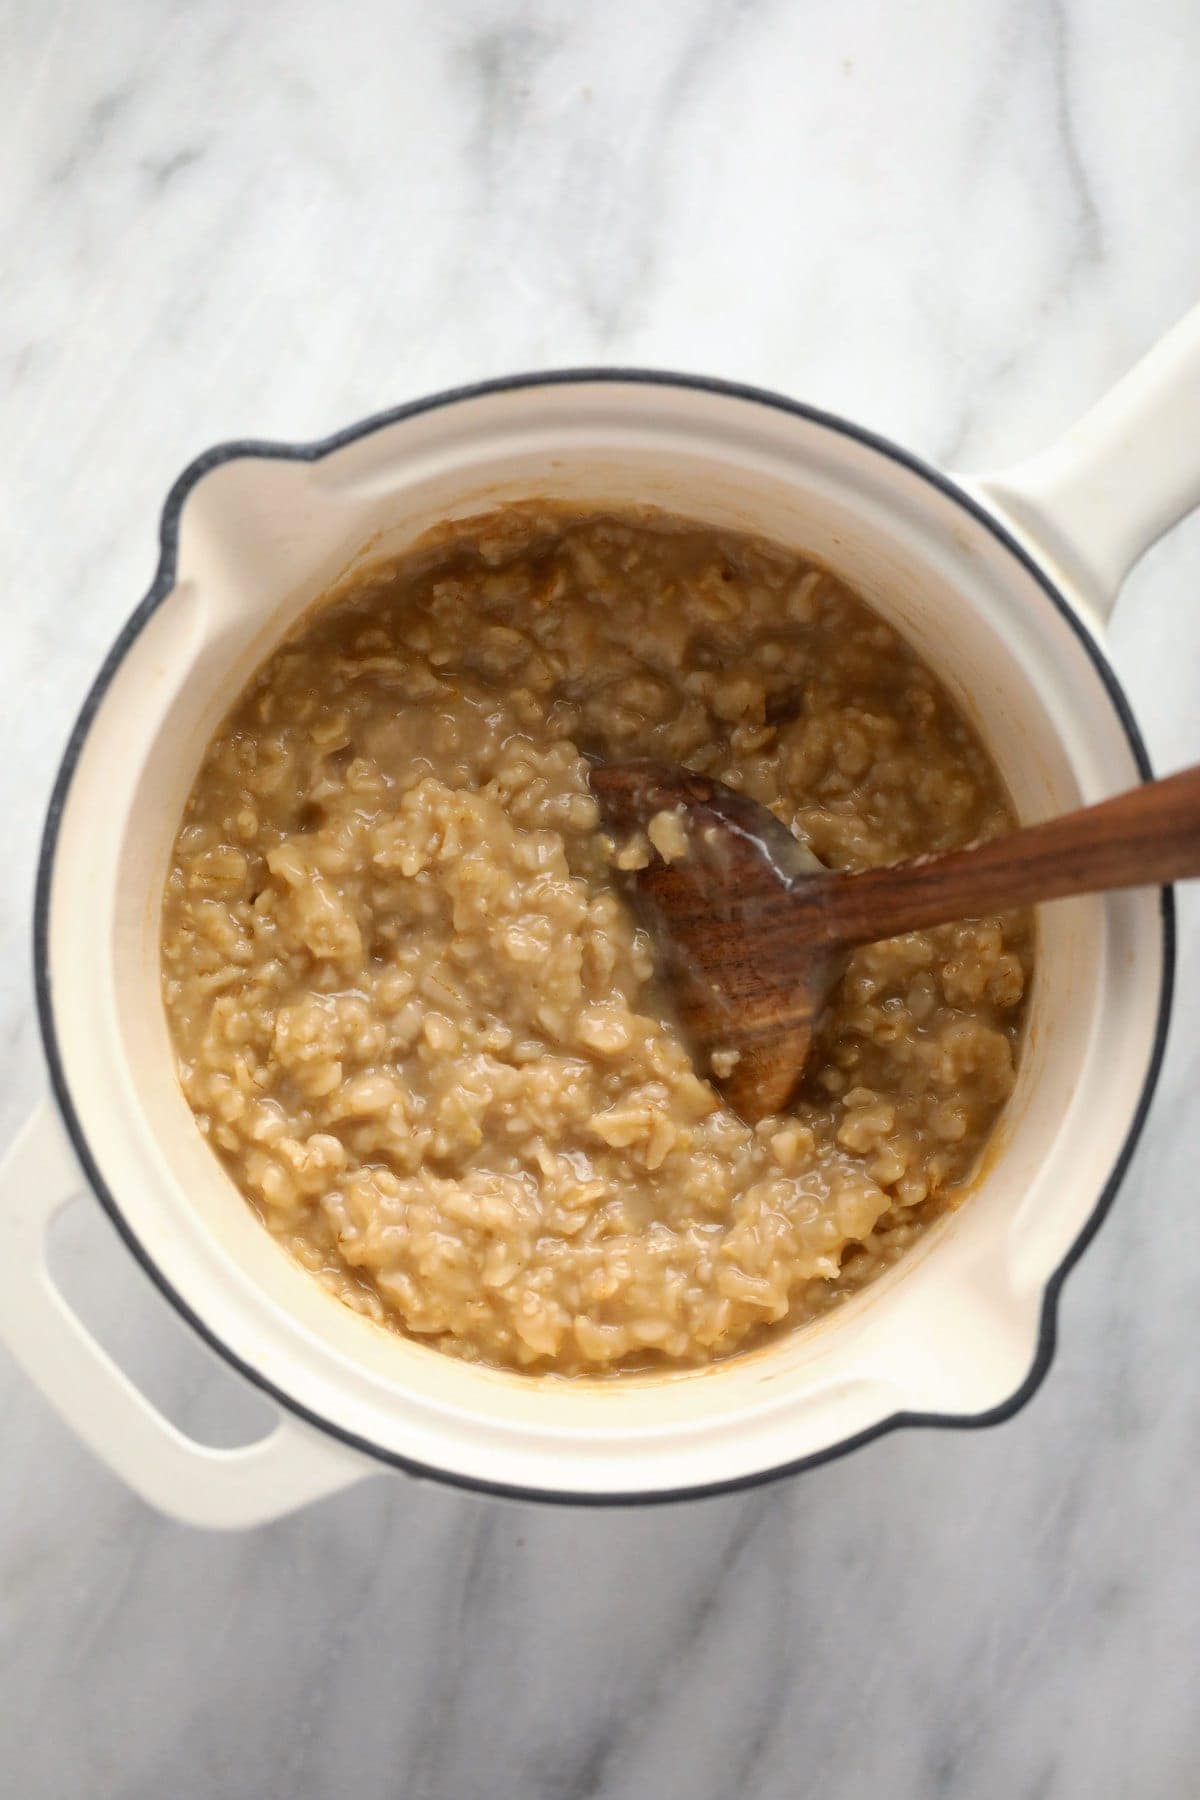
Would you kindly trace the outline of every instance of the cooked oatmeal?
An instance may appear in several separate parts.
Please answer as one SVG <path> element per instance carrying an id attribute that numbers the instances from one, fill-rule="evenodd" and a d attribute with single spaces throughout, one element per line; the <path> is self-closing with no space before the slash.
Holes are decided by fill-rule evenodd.
<path id="1" fill-rule="evenodd" d="M 761 800 L 833 869 L 853 869 L 965 844 L 1011 827 L 1008 800 L 986 753 L 931 671 L 837 579 L 776 548 L 657 516 L 568 518 L 548 507 L 521 507 L 445 530 L 398 565 L 361 574 L 310 615 L 253 679 L 207 752 L 177 839 L 163 907 L 163 987 L 184 1092 L 208 1141 L 271 1232 L 347 1304 L 461 1357 L 567 1374 L 711 1360 L 815 1315 L 889 1265 L 934 1217 L 956 1203 L 1012 1086 L 1032 952 L 1028 917 L 993 917 L 903 936 L 855 953 L 793 1109 L 749 1128 L 694 1067 L 621 884 L 631 856 L 679 853 L 679 820 L 661 814 L 641 851 L 601 833 L 584 753 L 683 762 Z"/>

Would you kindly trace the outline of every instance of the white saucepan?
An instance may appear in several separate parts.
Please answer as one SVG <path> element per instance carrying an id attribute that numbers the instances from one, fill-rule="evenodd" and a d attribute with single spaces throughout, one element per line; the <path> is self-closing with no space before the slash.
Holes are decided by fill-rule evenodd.
<path id="1" fill-rule="evenodd" d="M 302 611 L 356 556 L 395 553 L 435 523 L 533 495 L 592 505 L 650 504 L 802 549 L 838 571 L 917 647 L 977 723 L 1026 822 L 1097 800 L 1150 773 L 1136 723 L 1104 652 L 1103 623 L 1127 568 L 1200 497 L 1200 313 L 1192 315 L 1052 450 L 1000 476 L 957 482 L 853 425 L 767 393 L 695 378 L 633 371 L 588 371 L 517 378 L 418 401 L 309 446 L 231 443 L 199 457 L 167 497 L 158 576 L 106 659 L 69 741 L 46 822 L 36 898 L 35 959 L 40 1017 L 52 1089 L 0 1169 L 0 1336 L 81 1438 L 152 1503 L 194 1523 L 237 1527 L 270 1518 L 390 1465 L 490 1491 L 581 1501 L 654 1500 L 746 1485 L 848 1449 L 900 1423 L 978 1424 L 1008 1416 L 1033 1392 L 1050 1362 L 1059 1285 L 1112 1199 L 1146 1112 L 1164 1043 L 1173 955 L 1170 895 L 1146 889 L 1046 908 L 1019 1082 L 974 1195 L 894 1270 L 821 1323 L 704 1371 L 602 1382 L 544 1380 L 470 1366 L 379 1328 L 343 1307 L 289 1259 L 262 1227 L 200 1137 L 176 1081 L 159 986 L 159 908 L 169 849 L 204 746 L 245 680 Z M 91 1337 L 49 1279 L 44 1242 L 51 1215 L 81 1187 L 81 1170 L 146 1271 L 212 1348 L 278 1403 L 278 1425 L 256 1445 L 222 1452 L 194 1443 L 162 1418 Z"/>

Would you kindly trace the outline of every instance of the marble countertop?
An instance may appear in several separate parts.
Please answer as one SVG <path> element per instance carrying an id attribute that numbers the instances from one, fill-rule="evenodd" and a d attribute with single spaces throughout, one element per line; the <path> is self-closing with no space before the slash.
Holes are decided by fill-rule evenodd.
<path id="1" fill-rule="evenodd" d="M 66 731 L 99 658 L 149 580 L 161 497 L 184 462 L 211 441 L 244 435 L 303 439 L 425 390 L 514 369 L 588 362 L 657 364 L 746 378 L 848 413 L 955 468 L 994 466 L 1046 442 L 1189 306 L 1197 286 L 1200 15 L 1192 0 L 1145 0 L 1136 9 L 1086 1 L 680 0 L 680 4 L 370 0 L 359 6 L 10 0 L 0 63 L 3 471 L 0 520 L 7 588 L 0 638 L 9 702 L 0 715 L 0 1142 L 7 1141 L 44 1086 L 26 953 L 30 879 L 42 811 Z M 905 1432 L 804 1477 L 757 1493 L 662 1510 L 585 1512 L 496 1504 L 385 1476 L 254 1535 L 204 1537 L 151 1514 L 83 1451 L 9 1362 L 0 1357 L 0 1766 L 13 1796 L 397 1798 L 404 1800 L 791 1800 L 791 1796 L 1056 1800 L 1194 1795 L 1199 1764 L 1200 1556 L 1197 1541 L 1200 1074 L 1200 906 L 1184 894 L 1176 1022 L 1153 1116 L 1115 1212 L 1065 1289 L 1056 1366 L 1033 1402 L 1011 1423 L 982 1433 Z M 219 1440 L 258 1406 L 200 1352 L 120 1249 L 91 1201 L 59 1222 L 54 1262 L 81 1308 L 173 1417 Z M 1159 546 L 1130 579 L 1112 628 L 1116 657 L 1161 770 L 1200 759 L 1200 517 Z"/>

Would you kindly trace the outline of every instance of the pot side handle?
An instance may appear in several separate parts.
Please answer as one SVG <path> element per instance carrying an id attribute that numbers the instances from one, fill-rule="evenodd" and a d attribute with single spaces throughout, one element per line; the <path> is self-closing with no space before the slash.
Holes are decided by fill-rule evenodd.
<path id="1" fill-rule="evenodd" d="M 1162 534 L 1200 503 L 1200 307 L 1196 307 L 1054 445 L 1012 468 L 971 478 L 966 484 L 982 495 L 1065 583 L 1080 592 L 1096 620 L 1106 621 L 1127 572 Z"/>
<path id="2" fill-rule="evenodd" d="M 237 1529 L 263 1524 L 354 1483 L 373 1471 L 363 1456 L 287 1415 L 260 1441 L 233 1449 L 217 1449 L 197 1443 L 163 1417 L 86 1329 L 51 1278 L 46 1258 L 46 1233 L 53 1216 L 86 1185 L 54 1107 L 43 1100 L 0 1164 L 0 1339 L 68 1425 L 108 1467 L 149 1504 L 183 1522 L 211 1529 Z"/>

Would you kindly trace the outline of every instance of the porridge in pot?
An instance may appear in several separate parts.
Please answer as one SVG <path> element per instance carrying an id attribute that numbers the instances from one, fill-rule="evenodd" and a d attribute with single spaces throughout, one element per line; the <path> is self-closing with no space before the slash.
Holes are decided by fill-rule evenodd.
<path id="1" fill-rule="evenodd" d="M 957 1203 L 1012 1087 L 1033 948 L 1029 916 L 991 917 L 907 935 L 857 951 L 833 1000 L 800 1094 L 788 1112 L 748 1127 L 693 1063 L 620 882 L 631 849 L 603 835 L 588 784 L 586 754 L 680 761 L 762 801 L 833 869 L 854 869 L 957 846 L 1010 829 L 1014 817 L 994 766 L 942 686 L 898 636 L 833 576 L 778 548 L 655 515 L 576 517 L 532 504 L 442 529 L 396 565 L 361 572 L 310 613 L 253 679 L 206 753 L 175 845 L 163 908 L 163 989 L 184 1092 L 208 1142 L 273 1235 L 347 1304 L 461 1357 L 538 1372 L 587 1373 L 713 1360 L 826 1309 L 892 1262 L 934 1218 Z"/>

